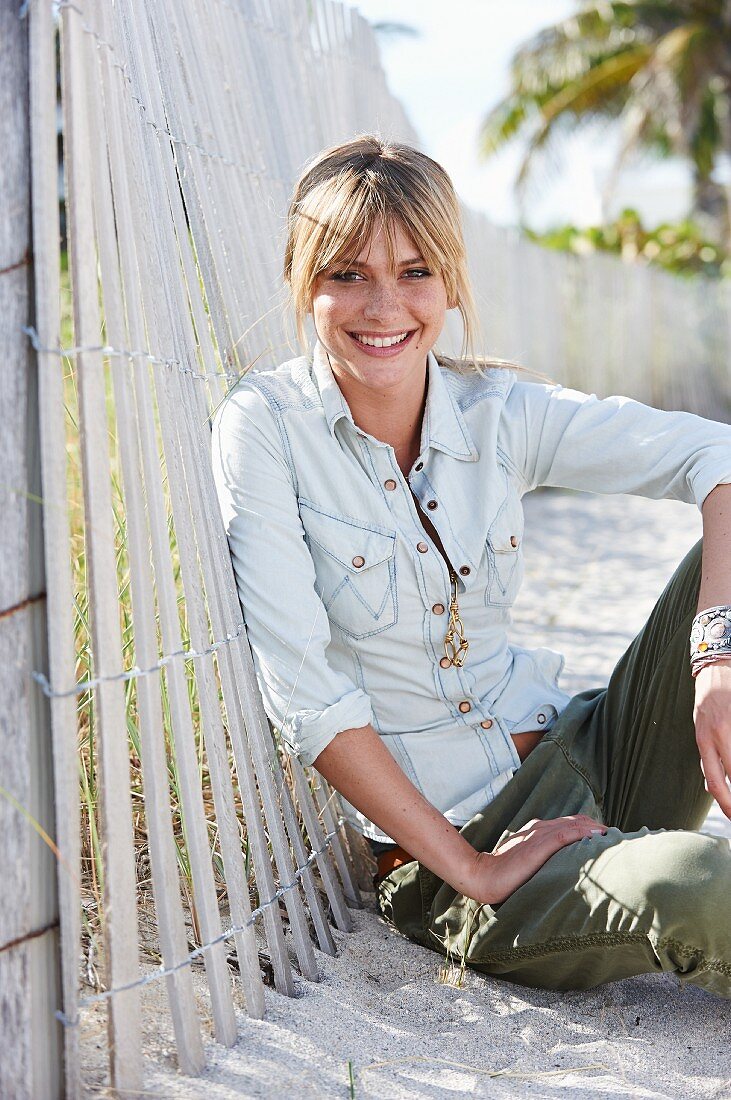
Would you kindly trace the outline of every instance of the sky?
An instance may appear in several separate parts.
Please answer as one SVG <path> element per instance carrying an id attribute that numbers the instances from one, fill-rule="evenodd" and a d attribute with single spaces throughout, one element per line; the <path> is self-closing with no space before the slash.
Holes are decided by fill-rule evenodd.
<path id="1" fill-rule="evenodd" d="M 449 171 L 463 200 L 488 214 L 497 224 L 515 225 L 520 219 L 512 187 L 525 145 L 515 142 L 483 164 L 479 162 L 476 151 L 480 119 L 509 90 L 509 66 L 514 49 L 542 28 L 571 15 L 579 7 L 575 0 L 387 0 L 345 0 L 371 22 L 382 20 L 405 23 L 419 30 L 419 38 L 381 39 L 382 58 L 391 91 L 401 99 L 425 149 Z M 618 131 L 599 125 L 561 143 L 557 166 L 537 165 L 526 209 L 526 223 L 539 230 L 557 224 L 596 224 L 602 220 L 601 191 L 618 143 Z M 684 216 L 688 201 L 688 171 L 678 162 L 656 162 L 646 159 L 624 173 L 609 215 L 617 214 L 625 205 L 635 205 L 649 225 Z"/>

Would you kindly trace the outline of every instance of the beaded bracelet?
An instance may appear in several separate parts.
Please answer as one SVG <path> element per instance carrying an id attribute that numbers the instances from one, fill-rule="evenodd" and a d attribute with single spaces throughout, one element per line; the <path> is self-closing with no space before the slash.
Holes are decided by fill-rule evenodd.
<path id="1" fill-rule="evenodd" d="M 701 668 L 731 658 L 731 606 L 719 605 L 705 610 L 694 618 L 690 636 L 690 651 L 691 673 L 695 678 Z"/>

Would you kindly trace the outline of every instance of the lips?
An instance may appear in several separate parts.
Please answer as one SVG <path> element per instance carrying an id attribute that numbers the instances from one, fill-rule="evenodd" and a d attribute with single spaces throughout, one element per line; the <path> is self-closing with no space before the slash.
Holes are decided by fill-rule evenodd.
<path id="1" fill-rule="evenodd" d="M 349 336 L 362 352 L 369 355 L 379 357 L 388 357 L 399 354 L 410 342 L 417 330 L 403 331 L 391 334 L 377 334 L 348 332 Z"/>
<path id="2" fill-rule="evenodd" d="M 403 342 L 409 336 L 409 331 L 407 330 L 395 335 L 372 336 L 368 334 L 356 333 L 351 333 L 359 342 L 368 346 L 381 347 L 394 346 Z"/>

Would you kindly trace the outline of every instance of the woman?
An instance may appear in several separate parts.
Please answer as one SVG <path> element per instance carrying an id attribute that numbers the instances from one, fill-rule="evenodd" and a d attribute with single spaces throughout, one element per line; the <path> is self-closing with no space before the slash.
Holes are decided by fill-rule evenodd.
<path id="1" fill-rule="evenodd" d="M 479 969 L 533 987 L 578 988 L 662 968 L 731 997 L 731 854 L 728 841 L 697 834 L 714 796 L 731 817 L 731 430 L 685 413 L 665 413 L 619 397 L 604 400 L 556 387 L 523 382 L 502 364 L 475 359 L 476 326 L 456 197 L 444 169 L 413 148 L 364 136 L 322 153 L 303 171 L 290 206 L 285 266 L 300 333 L 310 313 L 317 337 L 314 354 L 247 377 L 236 386 L 215 419 L 213 456 L 216 480 L 259 682 L 268 713 L 290 750 L 318 769 L 344 796 L 347 813 L 379 855 L 378 903 L 382 913 L 410 938 Z M 509 644 L 505 630 L 522 575 L 523 494 L 540 485 L 683 499 L 702 508 L 705 540 L 683 561 L 642 631 L 617 666 L 608 687 L 569 698 L 557 684 L 563 659 L 546 649 L 528 650 Z M 439 359 L 433 350 L 451 308 L 460 312 L 466 341 L 462 361 Z"/>

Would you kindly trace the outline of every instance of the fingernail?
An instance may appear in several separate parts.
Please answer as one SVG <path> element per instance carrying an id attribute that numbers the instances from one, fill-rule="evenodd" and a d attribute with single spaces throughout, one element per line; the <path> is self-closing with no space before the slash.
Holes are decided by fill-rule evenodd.
<path id="1" fill-rule="evenodd" d="M 606 835 L 606 830 L 597 828 L 598 829 L 592 829 L 591 831 L 592 835 Z"/>

